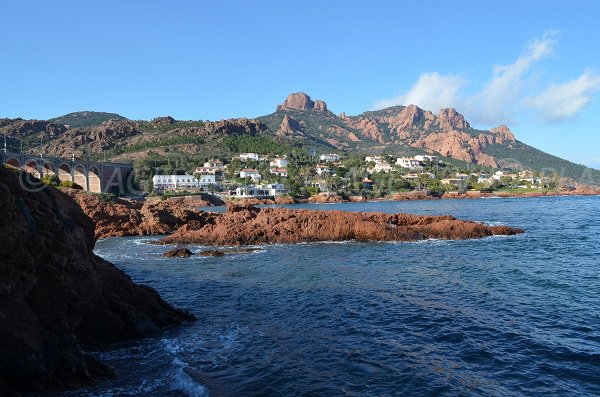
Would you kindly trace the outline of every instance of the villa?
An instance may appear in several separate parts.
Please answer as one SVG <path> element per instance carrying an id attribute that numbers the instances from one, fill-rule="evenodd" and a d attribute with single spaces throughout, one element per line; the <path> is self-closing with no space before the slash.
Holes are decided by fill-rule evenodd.
<path id="1" fill-rule="evenodd" d="M 287 167 L 289 162 L 288 161 L 287 159 L 277 157 L 270 161 L 270 167 L 277 168 L 283 168 Z"/>
<path id="2" fill-rule="evenodd" d="M 332 168 L 328 165 L 318 164 L 317 165 L 315 168 L 315 170 L 318 175 L 327 174 L 333 174 L 334 172 Z"/>
<path id="3" fill-rule="evenodd" d="M 388 173 L 394 171 L 394 168 L 387 162 L 383 161 L 376 164 L 374 168 L 375 172 L 383 172 Z"/>
<path id="4" fill-rule="evenodd" d="M 259 171 L 255 169 L 243 168 L 245 169 L 240 170 L 239 174 L 240 178 L 250 178 L 255 181 L 257 181 L 261 179 L 261 175 Z"/>
<path id="5" fill-rule="evenodd" d="M 382 156 L 366 156 L 365 158 L 365 162 L 369 163 L 372 162 L 376 164 L 378 164 L 384 161 L 384 157 Z"/>
<path id="6" fill-rule="evenodd" d="M 320 161 L 329 162 L 335 162 L 340 160 L 340 157 L 336 154 L 331 153 L 329 154 L 323 154 L 319 156 Z"/>
<path id="7" fill-rule="evenodd" d="M 419 161 L 422 162 L 428 162 L 433 163 L 438 162 L 438 156 L 430 155 L 416 155 L 415 154 L 414 159 Z"/>
<path id="8" fill-rule="evenodd" d="M 283 168 L 274 168 L 270 169 L 270 171 L 271 174 L 280 176 L 286 178 L 288 177 L 288 173 L 287 169 Z"/>
<path id="9" fill-rule="evenodd" d="M 189 175 L 154 175 L 152 180 L 153 182 L 154 189 L 158 191 L 167 190 L 189 189 L 196 188 L 200 188 L 199 181 L 195 176 Z"/>
<path id="10" fill-rule="evenodd" d="M 244 198 L 249 197 L 273 197 L 285 194 L 287 194 L 287 191 L 284 185 L 279 183 L 274 184 L 253 185 L 238 187 L 235 192 L 236 196 Z"/>
<path id="11" fill-rule="evenodd" d="M 422 166 L 421 161 L 420 161 L 415 158 L 411 158 L 401 157 L 402 158 L 397 158 L 396 165 L 401 166 L 399 167 L 410 169 L 414 169 L 421 168 Z"/>

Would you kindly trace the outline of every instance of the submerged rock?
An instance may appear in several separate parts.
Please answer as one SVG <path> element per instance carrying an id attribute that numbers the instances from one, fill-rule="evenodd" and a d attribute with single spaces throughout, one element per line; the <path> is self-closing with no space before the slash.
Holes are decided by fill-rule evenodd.
<path id="1" fill-rule="evenodd" d="M 226 254 L 222 251 L 216 250 L 205 250 L 200 253 L 201 256 L 210 257 L 221 257 L 225 255 Z"/>
<path id="2" fill-rule="evenodd" d="M 194 255 L 195 254 L 188 249 L 184 247 L 177 247 L 168 251 L 163 254 L 164 257 L 173 258 L 187 258 Z"/>
<path id="3" fill-rule="evenodd" d="M 51 387 L 67 387 L 88 384 L 97 378 L 109 375 L 112 370 L 84 354 L 84 347 L 115 342 L 152 334 L 163 327 L 195 319 L 192 315 L 169 305 L 150 287 L 135 284 L 125 273 L 93 253 L 95 241 L 93 220 L 86 216 L 76 201 L 56 188 L 46 187 L 40 190 L 32 189 L 12 171 L 0 166 L 0 389 L 2 395 L 7 395 L 6 390 L 36 391 Z"/>
<path id="4" fill-rule="evenodd" d="M 407 214 L 398 214 L 313 210 L 297 210 L 285 208 L 258 208 L 250 205 L 240 206 L 229 204 L 226 213 L 212 213 L 202 222 L 194 222 L 184 225 L 171 235 L 163 238 L 160 242 L 168 244 L 239 245 L 256 245 L 261 244 L 351 240 L 366 241 L 408 241 L 430 239 L 461 239 L 478 238 L 495 235 L 509 235 L 523 233 L 523 230 L 506 226 L 490 226 L 475 222 L 459 220 L 451 216 L 422 216 Z"/>

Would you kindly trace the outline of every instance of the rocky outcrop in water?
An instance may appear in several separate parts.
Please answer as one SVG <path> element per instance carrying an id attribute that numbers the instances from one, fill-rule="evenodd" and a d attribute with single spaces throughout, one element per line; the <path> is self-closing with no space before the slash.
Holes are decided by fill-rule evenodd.
<path id="1" fill-rule="evenodd" d="M 191 222 L 181 227 L 173 234 L 162 239 L 162 243 L 175 244 L 239 245 L 355 240 L 362 241 L 408 241 L 430 239 L 461 239 L 478 238 L 495 235 L 508 235 L 522 233 L 522 230 L 505 226 L 489 226 L 479 223 L 459 220 L 451 216 L 423 216 L 404 214 L 371 213 L 319 210 L 297 210 L 285 208 L 259 208 L 251 206 L 241 206 L 229 205 L 226 213 L 211 213 L 201 222 Z"/>
<path id="2" fill-rule="evenodd" d="M 120 237 L 142 235 L 158 235 L 171 233 L 179 227 L 191 221 L 203 221 L 207 214 L 189 207 L 193 204 L 197 206 L 209 206 L 212 199 L 190 201 L 182 199 L 171 199 L 163 201 L 156 200 L 145 202 L 132 201 L 120 199 L 107 199 L 103 196 L 70 189 L 64 189 L 68 194 L 75 198 L 83 210 L 95 223 L 95 238 Z"/>
<path id="3" fill-rule="evenodd" d="M 0 166 L 0 394 L 7 395 L 9 390 L 39 390 L 51 387 L 66 387 L 82 385 L 112 373 L 109 368 L 84 354 L 84 346 L 104 344 L 139 337 L 157 332 L 160 328 L 194 319 L 191 315 L 174 308 L 164 301 L 155 290 L 135 283 L 122 271 L 93 253 L 95 243 L 93 222 L 73 199 L 57 189 L 48 187 L 36 191 L 14 171 Z"/>

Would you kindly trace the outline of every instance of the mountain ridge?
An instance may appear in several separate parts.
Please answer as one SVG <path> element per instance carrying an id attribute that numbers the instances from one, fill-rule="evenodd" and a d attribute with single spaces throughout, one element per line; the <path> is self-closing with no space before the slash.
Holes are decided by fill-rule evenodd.
<path id="1" fill-rule="evenodd" d="M 425 154 L 439 155 L 443 160 L 453 160 L 481 167 L 544 170 L 557 172 L 575 180 L 591 175 L 593 182 L 600 183 L 600 171 L 553 156 L 517 140 L 514 134 L 505 124 L 488 130 L 476 129 L 455 108 L 442 108 L 437 114 L 414 105 L 389 107 L 383 109 L 366 111 L 354 116 L 348 116 L 343 112 L 337 115 L 329 110 L 325 101 L 313 99 L 305 93 L 291 93 L 271 114 L 251 119 L 241 118 L 216 121 L 180 121 L 168 116 L 158 117 L 149 121 L 128 119 L 115 113 L 93 112 L 77 112 L 47 120 L 0 119 L 0 133 L 7 135 L 9 147 L 14 148 L 21 142 L 25 143 L 25 151 L 37 152 L 66 157 L 75 156 L 113 159 L 119 161 L 131 161 L 152 157 L 157 164 L 162 157 L 186 156 L 198 160 L 215 156 L 225 158 L 236 150 L 268 147 L 280 154 L 294 150 L 343 151 L 351 153 L 404 155 Z M 86 126 L 76 127 L 59 121 L 85 120 Z"/>

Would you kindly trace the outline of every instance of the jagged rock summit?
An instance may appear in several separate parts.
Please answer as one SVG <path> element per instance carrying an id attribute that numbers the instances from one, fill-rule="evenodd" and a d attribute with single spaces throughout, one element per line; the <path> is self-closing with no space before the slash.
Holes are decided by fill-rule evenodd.
<path id="1" fill-rule="evenodd" d="M 301 93 L 295 93 L 289 94 L 286 100 L 282 104 L 278 105 L 276 109 L 277 111 L 286 109 L 301 110 L 307 111 L 308 110 L 313 110 L 321 112 L 328 112 L 327 106 L 325 102 L 321 100 L 317 100 L 313 101 L 307 94 L 299 92 Z"/>

